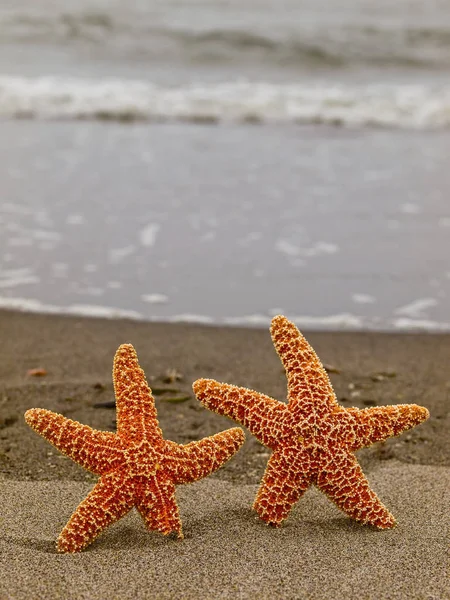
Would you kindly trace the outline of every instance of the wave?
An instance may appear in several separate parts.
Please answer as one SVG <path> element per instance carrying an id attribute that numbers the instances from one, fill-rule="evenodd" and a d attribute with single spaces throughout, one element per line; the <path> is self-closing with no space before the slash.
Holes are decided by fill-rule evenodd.
<path id="1" fill-rule="evenodd" d="M 241 59 L 252 53 L 266 62 L 270 62 L 279 66 L 323 66 L 342 67 L 361 64 L 377 66 L 421 67 L 433 66 L 438 67 L 450 66 L 450 29 L 446 28 L 385 28 L 344 26 L 333 29 L 315 29 L 308 31 L 300 31 L 295 34 L 286 33 L 277 37 L 263 32 L 259 33 L 229 29 L 216 29 L 200 32 L 167 31 L 163 33 L 172 40 L 181 42 L 186 50 L 195 49 L 199 56 L 206 56 L 210 52 L 218 58 L 225 59 L 233 54 L 238 54 Z"/>
<path id="2" fill-rule="evenodd" d="M 158 24 L 150 12 L 131 10 L 119 15 L 108 12 L 83 11 L 62 13 L 30 11 L 26 13 L 6 13 L 0 16 L 0 41 L 9 43 L 59 45 L 85 45 L 111 51 L 115 55 L 155 58 L 169 62 L 177 59 L 190 64 L 215 63 L 220 64 L 244 60 L 279 67 L 343 67 L 355 65 L 450 68 L 450 28 L 445 18 L 440 24 L 425 26 L 407 23 L 366 25 L 318 23 L 314 25 L 289 22 L 278 29 L 269 27 L 267 23 L 259 24 L 257 15 L 256 22 L 242 23 L 240 27 L 220 25 L 202 29 Z M 218 10 L 214 20 L 220 24 L 224 17 Z"/>
<path id="3" fill-rule="evenodd" d="M 111 79 L 101 81 L 52 77 L 25 78 L 0 75 L 0 117 L 28 119 L 139 121 L 180 121 L 206 123 L 230 122 L 328 124 L 354 127 L 363 126 L 406 128 L 445 128 L 450 126 L 450 85 L 436 86 L 391 84 L 387 85 L 372 84 L 367 86 L 325 84 L 321 85 L 260 83 L 244 81 L 213 84 L 194 84 L 181 87 L 162 87 L 148 82 Z"/>

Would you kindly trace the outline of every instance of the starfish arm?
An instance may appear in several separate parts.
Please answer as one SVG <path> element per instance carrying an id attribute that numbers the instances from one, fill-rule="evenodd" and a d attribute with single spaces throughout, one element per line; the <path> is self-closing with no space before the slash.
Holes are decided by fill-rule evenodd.
<path id="1" fill-rule="evenodd" d="M 60 534 L 57 541 L 57 548 L 59 552 L 67 552 L 72 553 L 80 551 L 95 540 L 105 528 L 122 517 L 133 507 L 135 501 L 131 486 L 119 470 L 102 477 L 85 499 L 81 502 Z"/>
<path id="2" fill-rule="evenodd" d="M 238 428 L 233 428 L 203 439 L 199 441 L 194 441 L 186 445 L 179 445 L 171 442 L 170 454 L 164 464 L 168 470 L 169 476 L 175 484 L 182 484 L 196 481 L 209 475 L 224 465 L 239 449 L 245 441 L 245 435 L 242 429 Z"/>
<path id="3" fill-rule="evenodd" d="M 175 496 L 175 487 L 173 483 L 166 478 L 158 478 L 156 477 L 138 490 L 136 507 L 144 520 L 146 527 L 150 530 L 155 530 L 167 535 L 173 532 L 177 533 L 178 538 L 183 538 L 182 527 L 179 511 Z"/>
<path id="4" fill-rule="evenodd" d="M 60 414 L 44 409 L 30 409 L 25 414 L 25 420 L 30 427 L 53 445 L 61 452 L 86 469 L 98 475 L 106 473 L 120 465 L 122 461 L 121 442 L 114 433 L 95 430 L 88 426 L 67 418 Z"/>
<path id="5" fill-rule="evenodd" d="M 309 467 L 310 458 L 307 453 L 301 453 L 285 449 L 281 451 L 275 451 L 270 458 L 253 506 L 260 518 L 270 524 L 277 526 L 287 517 L 292 507 L 310 486 Z"/>
<path id="6" fill-rule="evenodd" d="M 396 524 L 395 519 L 371 488 L 355 456 L 344 451 L 329 454 L 322 460 L 321 470 L 317 478 L 316 485 L 323 492 L 342 510 L 352 518 L 365 524 L 370 524 L 380 529 L 393 528 Z"/>
<path id="7" fill-rule="evenodd" d="M 394 437 L 426 420 L 429 416 L 429 412 L 426 408 L 413 404 L 405 404 L 401 405 L 374 407 L 361 410 L 357 409 L 346 409 L 350 412 L 354 419 L 355 442 L 352 448 L 354 450 L 371 445 L 376 442 L 382 441 L 390 437 Z"/>
<path id="8" fill-rule="evenodd" d="M 162 433 L 158 423 L 154 399 L 144 373 L 139 365 L 136 352 L 132 344 L 123 344 L 118 349 L 114 357 L 113 378 L 116 398 L 117 414 L 117 434 L 122 438 L 135 443 L 145 439 L 151 441 L 162 440 Z"/>
<path id="9" fill-rule="evenodd" d="M 199 379 L 192 384 L 194 392 L 201 403 L 207 408 L 216 412 L 221 415 L 228 416 L 247 427 L 256 438 L 266 446 L 271 447 L 275 445 L 280 431 L 276 424 L 283 420 L 288 411 L 286 405 L 258 392 L 248 389 L 207 379 Z"/>
<path id="10" fill-rule="evenodd" d="M 316 353 L 295 325 L 284 316 L 278 315 L 272 319 L 271 330 L 272 339 L 277 352 L 285 369 L 288 382 L 288 392 L 289 402 L 291 406 L 297 403 L 304 395 L 323 401 L 327 398 L 327 405 L 336 403 L 335 395 L 327 373 Z"/>

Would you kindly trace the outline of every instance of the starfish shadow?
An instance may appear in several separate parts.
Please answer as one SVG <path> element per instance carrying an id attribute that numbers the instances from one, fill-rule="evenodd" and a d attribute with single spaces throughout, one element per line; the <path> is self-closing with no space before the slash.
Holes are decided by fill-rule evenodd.
<path id="1" fill-rule="evenodd" d="M 345 517 L 334 517 L 322 521 L 314 520 L 306 520 L 303 522 L 311 527 L 325 531 L 350 532 L 354 535 L 359 533 L 366 534 L 369 532 L 373 533 L 381 531 L 377 528 L 369 524 L 364 524 L 356 522 L 344 516 Z"/>
<path id="2" fill-rule="evenodd" d="M 26 538 L 10 537 L 6 536 L 2 538 L 7 542 L 12 545 L 19 546 L 29 550 L 33 550 L 41 553 L 50 554 L 58 554 L 56 547 L 56 543 L 54 539 L 50 540 L 45 540 L 33 538 Z"/>
<path id="3" fill-rule="evenodd" d="M 156 531 L 150 531 L 143 527 L 139 523 L 139 526 L 128 525 L 112 528 L 108 531 L 104 532 L 94 543 L 83 550 L 83 553 L 114 549 L 116 552 L 127 551 L 134 548 L 142 548 L 147 547 L 156 548 L 165 544 L 169 541 L 179 541 L 177 535 L 174 533 L 168 535 L 164 535 Z"/>
<path id="4" fill-rule="evenodd" d="M 320 519 L 302 518 L 298 520 L 294 519 L 283 523 L 280 527 L 274 528 L 288 536 L 293 535 L 297 536 L 305 534 L 316 535 L 323 539 L 349 535 L 353 537 L 366 538 L 391 530 L 382 530 L 373 525 L 356 522 L 346 516 L 341 517 L 336 517 Z"/>
<path id="5" fill-rule="evenodd" d="M 135 548 L 149 547 L 156 548 L 165 544 L 169 541 L 179 541 L 176 534 L 163 535 L 155 531 L 149 531 L 139 523 L 135 526 L 131 525 L 125 525 L 113 527 L 108 531 L 104 532 L 93 544 L 83 549 L 83 554 L 91 552 L 95 552 L 114 549 L 116 552 L 125 551 Z M 2 536 L 2 540 L 13 546 L 18 546 L 28 550 L 46 554 L 63 555 L 57 550 L 56 543 L 56 537 L 49 540 L 45 540 L 28 537 Z"/>

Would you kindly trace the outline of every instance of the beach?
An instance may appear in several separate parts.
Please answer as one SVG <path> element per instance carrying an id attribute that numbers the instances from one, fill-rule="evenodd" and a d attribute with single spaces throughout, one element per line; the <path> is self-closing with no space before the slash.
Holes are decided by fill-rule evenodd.
<path id="1" fill-rule="evenodd" d="M 159 419 L 165 437 L 184 444 L 235 425 L 231 421 L 205 410 L 194 397 L 190 385 L 198 377 L 209 377 L 256 389 L 282 401 L 286 398 L 285 378 L 267 330 L 88 318 L 1 311 L 0 412 L 1 598 L 245 598 L 334 598 L 338 597 L 385 598 L 448 598 L 448 485 L 450 481 L 448 443 L 450 380 L 448 376 L 450 336 L 443 334 L 411 334 L 360 332 L 304 332 L 326 366 L 341 405 L 363 407 L 399 403 L 417 403 L 430 409 L 430 420 L 402 435 L 356 454 L 373 488 L 399 521 L 395 530 L 378 531 L 351 521 L 315 488 L 309 489 L 280 529 L 271 529 L 258 520 L 250 507 L 269 454 L 249 433 L 243 449 L 213 477 L 176 489 L 186 538 L 181 542 L 146 530 L 135 510 L 107 530 L 87 550 L 77 555 L 57 555 L 54 540 L 79 502 L 92 486 L 96 478 L 63 456 L 26 426 L 22 414 L 30 407 L 48 408 L 98 429 L 114 431 L 113 389 L 111 375 L 112 359 L 119 343 L 132 342 L 155 395 Z M 47 374 L 37 377 L 26 374 L 31 369 L 44 369 Z"/>
<path id="2" fill-rule="evenodd" d="M 450 4 L 445 0 L 423 3 L 412 0 L 282 0 L 179 0 L 124 2 L 120 0 L 3 0 L 0 13 L 0 600 L 287 599 L 448 600 L 450 373 L 450 168 Z M 112 365 L 119 344 L 133 343 L 153 391 L 163 436 L 184 445 L 236 425 L 204 408 L 191 392 L 197 378 L 211 378 L 256 390 L 285 402 L 287 380 L 268 333 L 272 317 L 280 313 L 300 327 L 326 367 L 341 406 L 349 408 L 415 403 L 431 411 L 427 421 L 400 436 L 358 451 L 357 457 L 373 489 L 399 522 L 395 529 L 379 531 L 352 521 L 312 485 L 280 528 L 272 529 L 259 520 L 251 506 L 271 453 L 248 432 L 242 449 L 210 478 L 176 488 L 185 537 L 182 541 L 147 531 L 136 509 L 105 531 L 89 548 L 76 555 L 57 554 L 55 542 L 63 527 L 97 479 L 57 451 L 24 423 L 24 412 L 31 408 L 46 408 L 102 431 L 116 431 Z"/>

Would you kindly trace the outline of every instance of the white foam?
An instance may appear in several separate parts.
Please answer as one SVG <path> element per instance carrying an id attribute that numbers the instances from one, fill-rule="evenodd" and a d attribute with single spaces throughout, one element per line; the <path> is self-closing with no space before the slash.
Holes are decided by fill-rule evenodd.
<path id="1" fill-rule="evenodd" d="M 79 304 L 75 304 L 65 307 L 43 303 L 37 300 L 18 297 L 4 297 L 0 296 L 0 308 L 11 309 L 27 312 L 50 314 L 66 314 L 93 317 L 99 317 L 111 319 L 118 318 L 123 318 L 135 320 L 143 319 L 142 315 L 135 311 L 115 308 L 98 305 Z"/>
<path id="2" fill-rule="evenodd" d="M 141 299 L 145 302 L 152 304 L 165 304 L 167 303 L 169 299 L 166 295 L 158 293 L 154 293 L 152 294 L 147 294 L 141 295 Z"/>
<path id="3" fill-rule="evenodd" d="M 129 245 L 124 247 L 115 249 L 111 249 L 109 252 L 109 259 L 110 263 L 115 264 L 122 262 L 123 259 L 132 254 L 136 251 L 136 247 L 132 245 Z"/>
<path id="4" fill-rule="evenodd" d="M 269 316 L 260 314 L 252 314 L 250 315 L 241 316 L 235 317 L 226 317 L 222 320 L 225 324 L 229 325 L 238 326 L 246 325 L 250 326 L 269 325 L 272 319 Z"/>
<path id="5" fill-rule="evenodd" d="M 357 329 L 364 329 L 365 321 L 363 317 L 347 313 L 339 313 L 339 314 L 317 317 L 319 316 L 309 316 L 305 315 L 301 316 L 295 316 L 291 319 L 300 327 L 332 328 Z"/>
<path id="6" fill-rule="evenodd" d="M 34 239 L 40 241 L 57 242 L 61 240 L 61 234 L 55 231 L 41 230 L 32 230 L 31 233 Z"/>
<path id="7" fill-rule="evenodd" d="M 216 237 L 216 232 L 214 231 L 209 231 L 202 235 L 198 238 L 200 242 L 208 242 L 213 241 Z"/>
<path id="8" fill-rule="evenodd" d="M 375 298 L 372 296 L 367 294 L 359 293 L 354 293 L 353 295 L 352 293 L 352 298 L 353 302 L 360 304 L 370 304 L 375 302 Z"/>
<path id="9" fill-rule="evenodd" d="M 301 247 L 285 239 L 278 239 L 275 244 L 275 249 L 289 257 L 296 258 L 301 257 L 308 258 L 323 255 L 329 255 L 337 253 L 339 249 L 337 245 L 332 243 L 319 241 L 312 246 L 307 248 Z M 301 258 L 298 264 L 302 263 Z"/>
<path id="10" fill-rule="evenodd" d="M 450 331 L 450 323 L 440 322 L 435 321 L 426 319 L 414 319 L 405 317 L 392 320 L 390 323 L 394 328 L 398 329 L 411 331 L 415 330 L 419 330 L 429 332 L 445 332 Z"/>
<path id="11" fill-rule="evenodd" d="M 247 246 L 255 242 L 260 240 L 263 236 L 262 232 L 258 231 L 253 231 L 255 232 L 250 232 L 243 237 L 240 241 L 239 243 L 244 246 Z"/>
<path id="12" fill-rule="evenodd" d="M 22 267 L 24 268 L 8 269 L 0 269 L 0 288 L 4 289 L 16 287 L 22 285 L 27 285 L 37 283 L 39 284 L 40 278 L 35 275 L 29 267 Z"/>
<path id="13" fill-rule="evenodd" d="M 438 225 L 441 227 L 450 227 L 450 217 L 443 217 L 438 220 Z"/>
<path id="14" fill-rule="evenodd" d="M 238 81 L 204 84 L 200 83 L 177 87 L 162 87 L 149 82 L 115 79 L 92 80 L 46 76 L 35 78 L 0 76 L 0 117 L 57 119 L 178 120 L 209 122 L 232 121 L 320 123 L 335 125 L 400 127 L 407 128 L 441 128 L 450 126 L 450 84 L 445 85 L 418 83 L 414 85 L 398 83 L 357 85 L 326 83 L 294 83 L 290 84 Z"/>
<path id="15" fill-rule="evenodd" d="M 156 240 L 156 236 L 160 229 L 160 225 L 156 223 L 150 223 L 139 232 L 139 236 L 141 244 L 146 247 L 150 247 L 154 245 Z"/>
<path id="16" fill-rule="evenodd" d="M 85 221 L 83 216 L 79 214 L 69 214 L 66 219 L 66 223 L 69 225 L 80 225 L 84 224 Z"/>
<path id="17" fill-rule="evenodd" d="M 16 297 L 4 297 L 0 296 L 0 308 L 13 309 L 27 312 L 48 313 L 63 313 L 64 311 L 62 308 L 55 305 L 41 303 L 40 301 L 26 298 Z"/>
<path id="18" fill-rule="evenodd" d="M 188 313 L 185 313 L 159 319 L 155 318 L 151 320 L 156 320 L 172 322 L 196 323 L 199 324 L 212 324 L 216 322 L 213 318 L 205 315 L 201 315 Z"/>
<path id="19" fill-rule="evenodd" d="M 341 314 L 321 316 L 313 316 L 303 315 L 290 317 L 299 327 L 314 328 L 333 328 L 356 329 L 360 329 L 364 328 L 364 318 L 347 313 L 341 313 Z M 270 316 L 262 314 L 252 314 L 243 316 L 231 317 L 226 317 L 220 320 L 225 324 L 229 325 L 252 326 L 269 326 L 274 312 L 270 310 Z M 280 314 L 278 311 L 276 314 Z"/>
<path id="20" fill-rule="evenodd" d="M 418 214 L 422 211 L 418 205 L 411 203 L 403 203 L 400 208 L 403 213 L 408 214 Z"/>
<path id="21" fill-rule="evenodd" d="M 334 254 L 338 252 L 339 248 L 336 244 L 334 244 L 327 242 L 318 242 L 313 246 L 304 250 L 304 254 L 309 257 L 330 254 Z"/>
<path id="22" fill-rule="evenodd" d="M 411 303 L 398 308 L 395 311 L 396 314 L 411 318 L 412 319 L 419 319 L 424 316 L 425 316 L 424 311 L 437 305 L 438 303 L 436 299 L 432 298 L 422 298 L 416 300 Z"/>
<path id="23" fill-rule="evenodd" d="M 280 252 L 290 257 L 296 257 L 300 255 L 302 251 L 300 247 L 284 239 L 279 239 L 275 244 L 275 249 Z"/>
<path id="24" fill-rule="evenodd" d="M 7 288 L 11 288 L 16 287 L 22 285 L 28 285 L 40 282 L 40 278 L 33 275 L 27 276 L 18 276 L 0 280 L 0 288 L 4 289 Z"/>
<path id="25" fill-rule="evenodd" d="M 111 318 L 124 318 L 136 320 L 144 318 L 141 314 L 136 311 L 114 308 L 100 305 L 78 304 L 73 304 L 68 307 L 63 309 L 63 313 L 75 315 L 94 317 Z"/>
<path id="26" fill-rule="evenodd" d="M 311 316 L 305 315 L 289 317 L 300 328 L 328 330 L 360 330 L 383 331 L 395 329 L 405 331 L 450 332 L 450 323 L 434 321 L 427 319 L 418 319 L 403 317 L 385 320 L 376 317 L 368 318 L 348 313 L 322 316 Z M 58 314 L 65 314 L 113 319 L 118 318 L 123 318 L 135 320 L 145 320 L 145 316 L 136 311 L 98 305 L 76 304 L 64 307 L 43 303 L 36 300 L 18 297 L 0 297 L 0 308 L 18 310 L 26 312 Z M 162 322 L 185 323 L 213 325 L 256 326 L 266 327 L 270 325 L 271 316 L 260 314 L 253 314 L 242 316 L 215 318 L 205 315 L 183 313 L 171 316 L 152 316 L 146 320 Z M 278 313 L 283 313 L 278 309 L 273 309 Z"/>

